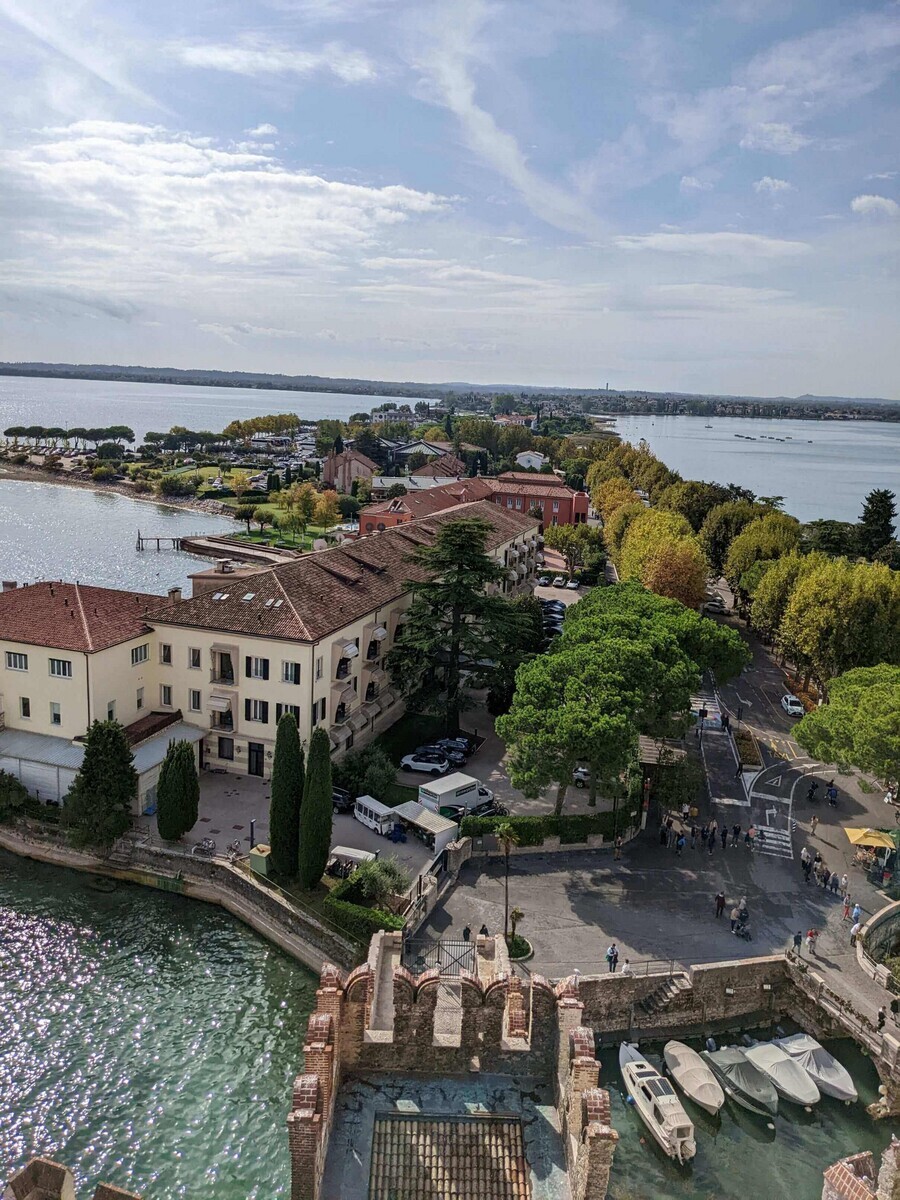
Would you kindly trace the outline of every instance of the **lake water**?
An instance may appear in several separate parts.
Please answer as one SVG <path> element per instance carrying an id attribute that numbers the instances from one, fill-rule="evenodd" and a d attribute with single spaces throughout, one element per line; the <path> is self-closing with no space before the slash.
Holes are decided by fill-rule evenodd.
<path id="1" fill-rule="evenodd" d="M 715 1119 L 687 1101 L 686 1106 L 696 1131 L 697 1153 L 689 1166 L 679 1167 L 662 1153 L 633 1106 L 628 1104 L 618 1065 L 618 1048 L 602 1051 L 601 1085 L 611 1091 L 612 1124 L 619 1135 L 609 1193 L 610 1200 L 740 1200 L 748 1196 L 764 1200 L 821 1200 L 823 1182 L 822 1171 L 840 1158 L 864 1150 L 874 1151 L 877 1158 L 890 1141 L 891 1123 L 872 1121 L 864 1106 L 877 1100 L 878 1077 L 869 1059 L 863 1056 L 851 1041 L 825 1043 L 850 1071 L 861 1097 L 857 1104 L 846 1106 L 826 1096 L 809 1111 L 781 1100 L 777 1117 L 761 1119 L 729 1101 Z M 662 1070 L 661 1045 L 647 1044 L 640 1048 L 657 1067 Z M 771 1031 L 759 1031 L 761 1040 Z"/>
<path id="2" fill-rule="evenodd" d="M 823 422 L 745 418 L 640 415 L 616 417 L 614 428 L 626 440 L 635 444 L 643 437 L 661 460 L 685 478 L 736 484 L 749 488 L 760 495 L 783 495 L 785 510 L 803 521 L 824 518 L 857 521 L 865 495 L 874 488 L 888 488 L 900 494 L 900 423 L 876 422 Z"/>
<path id="3" fill-rule="evenodd" d="M 271 413 L 294 413 L 307 422 L 325 418 L 345 419 L 355 412 L 368 411 L 391 397 L 239 388 L 0 376 L 0 432 L 12 426 L 103 427 L 123 423 L 133 428 L 139 444 L 148 430 L 165 432 L 177 424 L 191 429 L 220 431 L 233 420 Z M 398 405 L 406 399 L 395 398 Z"/>
<path id="4" fill-rule="evenodd" d="M 78 580 L 95 585 L 161 594 L 173 586 L 188 587 L 188 574 L 211 567 L 211 561 L 173 550 L 139 552 L 135 549 L 137 532 L 177 537 L 194 533 L 234 532 L 233 520 L 136 500 L 114 493 L 47 483 L 4 480 L 0 466 L 0 578 L 24 583 L 45 579 Z"/>
<path id="5" fill-rule="evenodd" d="M 147 1197 L 230 1200 L 272 1200 L 290 1192 L 286 1121 L 294 1076 L 301 1071 L 305 1023 L 314 1004 L 314 976 L 213 906 L 133 886 L 120 885 L 112 895 L 91 890 L 87 876 L 0 855 L 0 1177 L 35 1155 L 48 1155 L 69 1165 L 79 1178 L 78 1195 L 90 1195 L 99 1178 Z"/>

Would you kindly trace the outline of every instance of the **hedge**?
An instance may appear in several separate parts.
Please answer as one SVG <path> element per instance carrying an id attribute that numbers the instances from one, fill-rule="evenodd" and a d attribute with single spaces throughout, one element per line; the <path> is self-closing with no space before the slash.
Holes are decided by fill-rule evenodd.
<path id="1" fill-rule="evenodd" d="M 757 766 L 763 766 L 762 761 L 756 741 L 752 734 L 748 731 L 742 729 L 733 732 L 734 739 L 740 760 L 742 765 Z"/>
<path id="2" fill-rule="evenodd" d="M 367 942 L 373 934 L 381 930 L 397 931 L 404 929 L 404 919 L 379 909 L 366 908 L 350 902 L 335 898 L 334 894 L 335 890 L 323 901 L 322 910 L 332 921 L 360 939 Z"/>
<path id="3" fill-rule="evenodd" d="M 637 811 L 623 807 L 615 816 L 610 812 L 586 814 L 526 816 L 520 817 L 465 817 L 461 824 L 461 836 L 478 837 L 493 834 L 498 826 L 508 824 L 516 832 L 519 846 L 538 847 L 549 837 L 559 837 L 562 844 L 586 842 L 589 836 L 603 835 L 605 839 L 613 839 L 617 828 L 620 832 L 632 824 Z"/>

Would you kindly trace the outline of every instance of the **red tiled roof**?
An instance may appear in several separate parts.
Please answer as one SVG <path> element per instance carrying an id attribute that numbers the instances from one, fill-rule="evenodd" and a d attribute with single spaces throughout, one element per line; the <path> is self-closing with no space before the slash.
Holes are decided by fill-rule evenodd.
<path id="1" fill-rule="evenodd" d="M 453 454 L 446 454 L 430 460 L 422 466 L 409 473 L 414 476 L 457 476 L 464 475 L 466 471 L 465 463 Z"/>
<path id="2" fill-rule="evenodd" d="M 336 455 L 333 451 L 328 454 L 326 461 L 332 467 L 336 467 L 340 464 L 356 461 L 374 472 L 380 469 L 376 463 L 363 453 L 351 448 L 347 449 Z"/>
<path id="3" fill-rule="evenodd" d="M 548 486 L 566 487 L 565 480 L 554 474 L 548 473 L 521 471 L 511 471 L 500 474 L 497 478 L 500 482 L 538 482 Z"/>
<path id="4" fill-rule="evenodd" d="M 375 502 L 360 511 L 360 520 L 387 512 L 408 512 L 415 518 L 421 518 L 460 504 L 484 499 L 494 494 L 493 481 L 474 477 L 407 494 L 403 496 Z"/>
<path id="5" fill-rule="evenodd" d="M 155 623 L 204 628 L 233 633 L 306 642 L 314 642 L 400 597 L 407 589 L 407 580 L 423 577 L 422 572 L 409 561 L 414 548 L 431 544 L 441 526 L 455 520 L 479 518 L 491 525 L 486 548 L 494 549 L 517 536 L 536 530 L 537 522 L 519 513 L 508 512 L 487 501 L 454 506 L 442 512 L 279 565 L 231 583 L 223 576 L 221 593 L 206 592 L 168 607 L 155 615 Z"/>
<path id="6" fill-rule="evenodd" d="M 0 639 L 76 652 L 96 652 L 150 632 L 147 622 L 148 612 L 169 604 L 166 597 L 70 583 L 42 582 L 0 592 Z"/>

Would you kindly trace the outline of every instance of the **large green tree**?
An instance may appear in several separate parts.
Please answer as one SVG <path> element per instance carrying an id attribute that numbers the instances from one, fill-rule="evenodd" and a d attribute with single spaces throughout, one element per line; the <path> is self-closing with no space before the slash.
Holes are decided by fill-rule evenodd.
<path id="1" fill-rule="evenodd" d="M 485 550 L 491 526 L 484 520 L 465 518 L 442 525 L 431 545 L 419 547 L 409 556 L 413 575 L 408 584 L 413 596 L 407 619 L 387 660 L 391 676 L 413 711 L 444 714 L 448 734 L 458 732 L 460 715 L 467 703 L 461 675 L 469 670 L 478 683 L 489 686 L 496 672 L 496 647 L 507 643 L 520 617 L 504 596 L 487 589 L 501 580 L 505 570 Z"/>
<path id="2" fill-rule="evenodd" d="M 496 716 L 508 711 L 514 692 L 516 671 L 521 664 L 540 652 L 544 640 L 543 610 L 539 601 L 532 595 L 525 595 L 514 598 L 510 603 L 520 619 L 508 628 L 506 641 L 496 647 L 494 658 L 498 667 L 493 675 L 488 693 L 487 702 L 488 711 Z"/>
<path id="3" fill-rule="evenodd" d="M 176 841 L 193 828 L 198 819 L 199 799 L 199 786 L 193 745 L 185 740 L 173 740 L 169 744 L 160 772 L 157 788 L 157 823 L 159 835 L 163 840 Z"/>
<path id="4" fill-rule="evenodd" d="M 828 703 L 803 718 L 795 730 L 796 740 L 814 757 L 824 762 L 857 767 L 883 780 L 895 779 L 900 773 L 900 667 L 883 663 L 876 666 L 853 669 L 830 681 Z"/>
<path id="5" fill-rule="evenodd" d="M 277 874 L 291 878 L 297 875 L 300 813 L 305 783 L 304 755 L 294 714 L 285 711 L 277 726 L 271 781 L 270 814 L 270 841 L 272 865 Z"/>
<path id="6" fill-rule="evenodd" d="M 656 502 L 659 507 L 679 513 L 688 520 L 694 532 L 698 532 L 711 509 L 728 501 L 730 497 L 727 489 L 718 484 L 687 480 L 683 480 L 671 484 L 660 494 Z"/>
<path id="7" fill-rule="evenodd" d="M 123 727 L 116 721 L 94 721 L 87 732 L 82 764 L 65 799 L 63 821 L 74 845 L 107 848 L 130 827 L 132 806 L 136 795 L 138 777 L 133 765 L 133 755 Z"/>
<path id="8" fill-rule="evenodd" d="M 731 543 L 726 556 L 724 567 L 725 578 L 734 591 L 741 596 L 740 579 L 756 561 L 777 559 L 797 548 L 801 537 L 801 526 L 795 518 L 779 512 L 771 512 L 750 522 Z"/>
<path id="9" fill-rule="evenodd" d="M 862 514 L 857 530 L 858 550 L 869 559 L 873 559 L 880 549 L 892 541 L 895 537 L 894 526 L 897 513 L 894 493 L 887 489 L 874 489 L 866 496 Z"/>
<path id="10" fill-rule="evenodd" d="M 739 500 L 718 505 L 709 511 L 700 530 L 700 540 L 709 562 L 716 576 L 722 573 L 729 548 L 733 541 L 750 522 L 765 514 L 767 510 L 764 506 L 747 501 Z"/>
<path id="11" fill-rule="evenodd" d="M 299 835 L 298 876 L 301 887 L 308 890 L 316 887 L 324 873 L 330 851 L 332 828 L 332 778 L 330 741 L 324 729 L 318 727 L 313 732 L 310 743 L 302 806 L 300 812 Z"/>

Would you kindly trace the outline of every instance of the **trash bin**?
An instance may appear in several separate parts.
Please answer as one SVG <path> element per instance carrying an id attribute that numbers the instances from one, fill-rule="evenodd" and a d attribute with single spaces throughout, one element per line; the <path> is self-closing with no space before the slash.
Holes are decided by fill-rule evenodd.
<path id="1" fill-rule="evenodd" d="M 263 876 L 268 876 L 268 860 L 271 853 L 270 846 L 263 844 L 258 844 L 251 848 L 249 854 L 249 862 L 251 870 Z"/>

